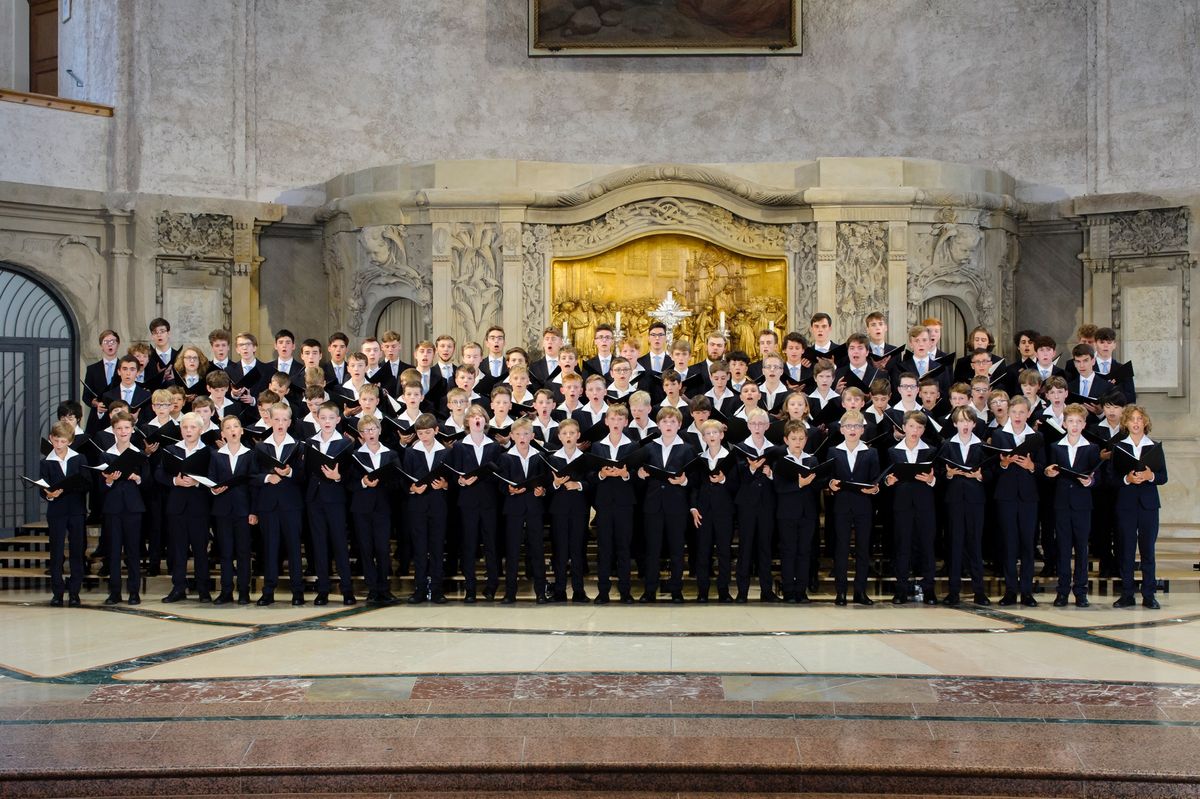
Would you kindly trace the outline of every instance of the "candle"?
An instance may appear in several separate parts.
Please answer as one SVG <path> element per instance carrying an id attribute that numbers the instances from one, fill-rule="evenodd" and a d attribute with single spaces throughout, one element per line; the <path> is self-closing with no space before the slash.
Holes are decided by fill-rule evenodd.
<path id="1" fill-rule="evenodd" d="M 667 292 L 665 305 L 670 305 L 672 301 L 673 296 L 673 292 L 670 290 Z"/>
<path id="2" fill-rule="evenodd" d="M 768 330 L 773 331 L 774 331 L 774 323 L 773 321 L 769 321 L 768 326 Z"/>
<path id="3" fill-rule="evenodd" d="M 621 312 L 617 310 L 615 317 L 615 328 L 620 331 L 621 328 Z"/>
<path id="4" fill-rule="evenodd" d="M 725 312 L 721 310 L 720 315 L 719 329 L 723 331 L 725 330 L 726 324 Z"/>
<path id="5" fill-rule="evenodd" d="M 567 320 L 564 319 L 562 330 L 562 337 L 565 342 L 569 340 L 569 336 L 568 332 L 569 328 Z"/>

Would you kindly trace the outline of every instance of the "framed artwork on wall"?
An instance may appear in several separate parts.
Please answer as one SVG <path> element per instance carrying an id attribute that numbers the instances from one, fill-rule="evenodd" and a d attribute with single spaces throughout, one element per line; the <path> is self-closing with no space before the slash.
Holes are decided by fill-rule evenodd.
<path id="1" fill-rule="evenodd" d="M 528 0 L 529 56 L 663 55 L 800 55 L 802 51 L 801 0 L 582 0 Z"/>

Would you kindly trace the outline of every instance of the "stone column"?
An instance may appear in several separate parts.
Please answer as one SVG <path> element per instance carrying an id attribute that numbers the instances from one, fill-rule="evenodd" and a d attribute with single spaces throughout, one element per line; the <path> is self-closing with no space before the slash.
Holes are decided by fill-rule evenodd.
<path id="1" fill-rule="evenodd" d="M 828 312 L 834 319 L 834 326 L 837 326 L 836 291 L 837 221 L 817 221 L 817 274 L 816 311 Z M 807 332 L 809 319 L 798 319 L 793 322 L 793 329 Z"/>
<path id="2" fill-rule="evenodd" d="M 433 295 L 432 310 L 432 330 L 435 334 L 451 330 L 452 323 L 451 304 L 452 299 L 451 286 L 452 281 L 450 255 L 450 239 L 452 231 L 452 224 L 444 222 L 435 222 L 431 225 L 432 231 L 432 291 Z"/>
<path id="3" fill-rule="evenodd" d="M 524 255 L 522 245 L 522 220 L 524 216 L 524 209 L 519 207 L 500 209 L 502 253 L 501 281 L 504 299 L 500 324 L 505 328 L 507 340 L 513 342 L 519 341 L 522 323 L 522 272 L 524 265 Z M 481 340 L 480 344 L 486 347 L 486 343 Z"/>
<path id="4" fill-rule="evenodd" d="M 904 221 L 889 221 L 888 226 L 888 241 L 887 276 L 888 306 L 886 310 L 891 338 L 895 340 L 896 330 L 904 333 L 903 337 L 906 341 L 907 315 L 908 250 L 908 223 Z"/>

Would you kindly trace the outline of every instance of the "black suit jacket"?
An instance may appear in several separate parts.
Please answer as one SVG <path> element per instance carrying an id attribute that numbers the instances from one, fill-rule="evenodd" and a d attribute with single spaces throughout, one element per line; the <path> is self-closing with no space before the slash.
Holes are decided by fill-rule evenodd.
<path id="1" fill-rule="evenodd" d="M 549 371 L 545 356 L 530 363 L 528 369 L 531 380 L 530 390 L 535 392 L 538 388 L 545 387 L 555 375 L 559 374 L 561 370 L 557 365 L 553 371 Z"/>

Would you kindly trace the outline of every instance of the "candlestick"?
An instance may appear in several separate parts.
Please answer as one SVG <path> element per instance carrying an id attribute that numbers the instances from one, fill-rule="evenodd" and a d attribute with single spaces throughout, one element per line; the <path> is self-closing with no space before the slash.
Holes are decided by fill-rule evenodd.
<path id="1" fill-rule="evenodd" d="M 569 326 L 567 320 L 564 319 L 562 329 L 562 337 L 565 344 L 569 339 L 569 333 L 568 335 Z"/>
<path id="2" fill-rule="evenodd" d="M 615 315 L 615 327 L 618 331 L 621 329 L 621 312 L 617 311 Z"/>
<path id="3" fill-rule="evenodd" d="M 773 321 L 769 321 L 768 326 L 768 330 L 769 330 L 773 332 L 774 330 L 774 323 Z"/>
<path id="4" fill-rule="evenodd" d="M 719 317 L 720 320 L 719 325 L 720 330 L 723 331 L 726 329 L 725 326 L 726 325 L 725 312 L 721 310 Z"/>

